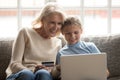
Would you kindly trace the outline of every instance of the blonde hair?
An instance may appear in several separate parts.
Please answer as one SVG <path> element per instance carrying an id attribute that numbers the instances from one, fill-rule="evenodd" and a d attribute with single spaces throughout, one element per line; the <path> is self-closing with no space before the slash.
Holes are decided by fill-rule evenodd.
<path id="1" fill-rule="evenodd" d="M 42 24 L 43 19 L 52 14 L 57 13 L 55 14 L 60 14 L 63 18 L 63 23 L 65 19 L 65 14 L 63 10 L 60 6 L 59 4 L 58 6 L 58 4 L 54 2 L 49 2 L 51 3 L 47 3 L 42 9 L 40 13 L 33 22 L 32 25 L 34 26 L 40 24 Z"/>

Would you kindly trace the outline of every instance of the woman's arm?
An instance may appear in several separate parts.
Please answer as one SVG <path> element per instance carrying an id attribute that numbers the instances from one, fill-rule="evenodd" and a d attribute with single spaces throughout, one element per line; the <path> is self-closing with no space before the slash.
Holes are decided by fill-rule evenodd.
<path id="1" fill-rule="evenodd" d="M 25 40 L 25 36 L 24 32 L 25 34 L 25 29 L 21 29 L 18 34 L 18 35 L 13 44 L 12 52 L 11 61 L 10 67 L 13 73 L 15 73 L 25 68 L 27 68 L 23 66 L 22 63 L 24 53 L 26 38 Z"/>

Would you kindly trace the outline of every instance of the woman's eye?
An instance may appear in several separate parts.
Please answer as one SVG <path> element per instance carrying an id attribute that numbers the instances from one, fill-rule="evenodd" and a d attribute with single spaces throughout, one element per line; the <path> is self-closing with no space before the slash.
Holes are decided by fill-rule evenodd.
<path id="1" fill-rule="evenodd" d="M 76 34 L 80 33 L 77 31 L 78 32 L 73 32 Z"/>

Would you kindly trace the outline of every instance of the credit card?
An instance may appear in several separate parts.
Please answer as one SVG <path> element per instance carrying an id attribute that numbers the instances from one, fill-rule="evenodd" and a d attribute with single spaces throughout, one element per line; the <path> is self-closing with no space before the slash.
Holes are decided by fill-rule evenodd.
<path id="1" fill-rule="evenodd" d="M 42 66 L 43 65 L 47 67 L 53 67 L 54 65 L 54 61 L 46 61 L 42 62 Z"/>

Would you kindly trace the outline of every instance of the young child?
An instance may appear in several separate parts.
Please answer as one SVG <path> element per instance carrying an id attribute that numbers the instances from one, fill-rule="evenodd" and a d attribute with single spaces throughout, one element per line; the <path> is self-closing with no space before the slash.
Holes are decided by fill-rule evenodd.
<path id="1" fill-rule="evenodd" d="M 66 54 L 64 55 L 68 55 L 71 54 L 69 55 L 74 54 L 88 54 L 92 53 L 90 54 L 98 53 L 99 55 L 100 51 L 99 50 L 94 43 L 90 42 L 86 42 L 79 40 L 81 39 L 81 35 L 83 31 L 83 29 L 79 19 L 76 17 L 68 17 L 64 23 L 64 24 L 61 29 L 61 31 L 67 42 L 67 44 L 58 52 L 56 60 L 56 64 L 59 64 L 60 62 L 60 56 Z"/>
<path id="2" fill-rule="evenodd" d="M 97 54 L 96 53 L 100 54 L 100 51 L 99 50 L 94 43 L 90 42 L 85 42 L 81 40 L 81 35 L 83 31 L 82 26 L 79 19 L 76 17 L 68 17 L 64 23 L 61 29 L 61 31 L 67 42 L 67 44 L 61 49 L 60 50 L 57 55 L 56 62 L 57 65 L 61 64 L 60 63 L 60 56 L 63 55 L 79 54 L 95 54 L 93 53 Z M 58 71 L 60 71 L 60 67 L 58 65 L 57 67 Z"/>

